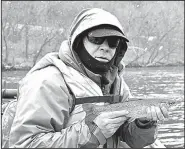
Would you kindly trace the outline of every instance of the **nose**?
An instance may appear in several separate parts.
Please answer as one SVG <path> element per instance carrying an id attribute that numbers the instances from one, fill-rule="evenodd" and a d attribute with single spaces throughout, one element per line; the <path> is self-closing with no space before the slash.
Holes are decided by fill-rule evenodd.
<path id="1" fill-rule="evenodd" d="M 101 50 L 107 52 L 105 53 L 109 52 L 110 48 L 108 44 L 108 42 L 106 38 L 104 41 L 100 46 L 100 48 Z"/>

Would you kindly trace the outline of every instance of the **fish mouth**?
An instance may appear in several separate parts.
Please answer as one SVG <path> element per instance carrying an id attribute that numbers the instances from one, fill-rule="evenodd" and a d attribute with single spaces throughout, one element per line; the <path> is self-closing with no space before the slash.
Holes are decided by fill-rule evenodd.
<path id="1" fill-rule="evenodd" d="M 95 57 L 96 60 L 103 62 L 109 62 L 109 59 L 105 57 Z"/>

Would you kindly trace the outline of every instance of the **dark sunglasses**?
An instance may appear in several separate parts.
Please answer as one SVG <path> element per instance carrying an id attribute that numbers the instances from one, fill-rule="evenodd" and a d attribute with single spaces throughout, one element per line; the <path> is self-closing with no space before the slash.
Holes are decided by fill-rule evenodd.
<path id="1" fill-rule="evenodd" d="M 110 48 L 114 48 L 118 47 L 120 40 L 120 38 L 113 36 L 115 37 L 112 36 L 108 37 L 110 36 L 106 37 L 95 37 L 87 35 L 88 40 L 92 43 L 99 45 L 101 45 L 105 40 L 106 38 L 108 43 L 108 44 Z"/>

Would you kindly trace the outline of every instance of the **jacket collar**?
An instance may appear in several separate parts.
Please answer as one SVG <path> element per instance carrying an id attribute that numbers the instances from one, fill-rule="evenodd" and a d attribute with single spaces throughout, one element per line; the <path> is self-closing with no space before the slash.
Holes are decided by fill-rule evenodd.
<path id="1" fill-rule="evenodd" d="M 117 67 L 113 65 L 108 72 L 103 75 L 109 82 L 109 84 L 105 85 L 102 84 L 102 76 L 100 74 L 96 74 L 87 69 L 81 62 L 78 56 L 75 52 L 71 52 L 70 47 L 67 41 L 64 41 L 61 45 L 59 52 L 59 57 L 63 62 L 69 66 L 70 66 L 75 69 L 81 73 L 82 73 L 87 76 L 93 81 L 100 87 L 104 86 L 105 90 L 105 92 L 107 95 L 110 91 L 111 86 L 115 79 L 118 73 L 118 67 Z"/>

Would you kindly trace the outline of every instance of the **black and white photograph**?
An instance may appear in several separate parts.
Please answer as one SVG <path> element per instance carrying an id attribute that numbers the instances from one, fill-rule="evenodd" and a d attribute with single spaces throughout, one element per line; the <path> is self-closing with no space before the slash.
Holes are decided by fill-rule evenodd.
<path id="1" fill-rule="evenodd" d="M 1 1 L 1 148 L 184 148 L 184 1 Z"/>

